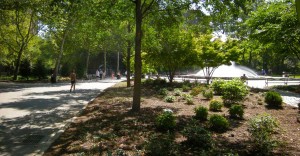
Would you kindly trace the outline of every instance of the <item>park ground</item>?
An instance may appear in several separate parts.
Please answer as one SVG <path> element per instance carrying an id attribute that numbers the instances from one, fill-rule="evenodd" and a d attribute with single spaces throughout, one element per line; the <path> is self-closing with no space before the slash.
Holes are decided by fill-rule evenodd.
<path id="1" fill-rule="evenodd" d="M 166 108 L 173 110 L 176 116 L 177 125 L 173 133 L 175 137 L 175 143 L 180 146 L 180 155 L 199 155 L 201 149 L 195 149 L 184 146 L 185 138 L 180 132 L 195 116 L 194 107 L 201 106 L 209 107 L 209 101 L 199 94 L 193 98 L 194 104 L 189 105 L 180 97 L 176 97 L 175 103 L 169 103 L 165 102 L 162 96 L 158 95 L 155 89 L 144 86 L 142 90 L 141 108 L 140 112 L 136 113 L 131 112 L 131 105 L 132 101 L 133 87 L 126 87 L 126 82 L 121 82 L 110 88 L 93 100 L 88 105 L 82 113 L 50 147 L 44 154 L 45 156 L 60 155 L 110 155 L 108 154 L 118 155 L 124 154 L 131 155 L 143 155 L 145 145 L 153 134 L 162 134 L 155 127 L 155 118 Z M 213 112 L 209 111 L 209 115 L 216 114 L 220 114 L 226 117 L 230 122 L 230 127 L 228 131 L 220 133 L 211 131 L 214 142 L 214 149 L 206 153 L 222 154 L 227 153 L 242 155 L 251 155 L 255 154 L 255 149 L 251 141 L 250 133 L 248 131 L 249 119 L 259 114 L 267 113 L 278 120 L 280 125 L 280 131 L 275 134 L 275 138 L 280 142 L 279 146 L 273 150 L 272 155 L 300 155 L 300 124 L 297 118 L 299 113 L 297 108 L 284 104 L 282 108 L 278 109 L 267 108 L 264 102 L 264 90 L 252 90 L 243 103 L 245 113 L 243 119 L 233 119 L 229 118 L 228 108 L 223 107 L 221 112 Z M 214 96 L 214 99 L 220 99 L 220 96 Z M 207 124 L 201 123 L 205 126 Z"/>

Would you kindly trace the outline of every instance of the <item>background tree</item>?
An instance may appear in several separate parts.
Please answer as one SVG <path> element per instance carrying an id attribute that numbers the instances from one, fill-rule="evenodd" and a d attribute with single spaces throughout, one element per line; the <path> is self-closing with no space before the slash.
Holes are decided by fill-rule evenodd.
<path id="1" fill-rule="evenodd" d="M 237 41 L 233 40 L 227 40 L 226 42 L 222 42 L 219 38 L 212 41 L 212 36 L 210 35 L 205 35 L 195 40 L 196 48 L 196 50 L 198 54 L 198 64 L 202 69 L 203 67 L 204 74 L 207 81 L 207 84 L 209 84 L 211 78 L 216 68 L 223 64 L 231 64 L 230 61 L 236 61 L 239 57 L 239 49 L 237 45 Z"/>
<path id="2" fill-rule="evenodd" d="M 282 1 L 278 2 L 266 3 L 258 7 L 257 10 L 252 12 L 249 18 L 246 23 L 248 27 L 249 31 L 251 31 L 250 39 L 255 40 L 262 44 L 263 47 L 261 55 L 262 61 L 262 68 L 269 69 L 267 68 L 273 69 L 274 72 L 280 73 L 284 70 L 288 70 L 286 62 L 295 62 L 291 60 L 300 59 L 299 42 L 299 34 L 300 30 L 298 26 L 298 22 L 295 13 L 296 13 L 294 3 L 287 1 Z M 278 69 L 270 66 L 279 63 L 284 68 Z M 292 65 L 296 67 L 296 64 Z M 277 62 L 275 64 L 272 62 Z"/>
<path id="3" fill-rule="evenodd" d="M 1 25 L 0 30 L 2 45 L 6 46 L 8 51 L 14 52 L 13 57 L 15 62 L 14 67 L 14 75 L 13 80 L 16 80 L 18 74 L 23 53 L 25 52 L 28 47 L 29 43 L 32 39 L 38 32 L 37 15 L 38 9 L 40 4 L 39 1 L 16 1 L 18 0 L 10 1 L 5 1 L 7 0 L 1 2 L 1 10 L 0 8 L 1 14 Z"/>
<path id="4" fill-rule="evenodd" d="M 25 80 L 29 80 L 29 76 L 31 75 L 31 66 L 30 62 L 28 58 L 25 58 L 25 60 L 24 58 L 22 62 L 21 60 L 20 69 L 20 75 L 25 78 L 27 79 Z"/>

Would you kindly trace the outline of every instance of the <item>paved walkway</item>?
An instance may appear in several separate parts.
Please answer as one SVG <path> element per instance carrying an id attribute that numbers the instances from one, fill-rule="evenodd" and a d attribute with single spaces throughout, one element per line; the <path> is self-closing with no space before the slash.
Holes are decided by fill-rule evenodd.
<path id="1" fill-rule="evenodd" d="M 84 81 L 76 83 L 76 92 L 69 93 L 70 83 L 56 83 L 58 84 L 42 83 L 27 84 L 21 83 L 8 83 L 0 82 L 0 156 L 41 155 L 66 127 L 81 110 L 93 99 L 106 88 L 110 87 L 121 80 L 102 80 L 100 81 Z"/>

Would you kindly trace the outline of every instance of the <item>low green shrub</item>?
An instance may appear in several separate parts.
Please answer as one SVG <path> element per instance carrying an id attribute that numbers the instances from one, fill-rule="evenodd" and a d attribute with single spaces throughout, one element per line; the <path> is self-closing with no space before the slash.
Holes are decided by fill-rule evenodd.
<path id="1" fill-rule="evenodd" d="M 172 103 L 177 99 L 173 96 L 166 96 L 165 99 L 165 101 L 169 103 Z"/>
<path id="2" fill-rule="evenodd" d="M 249 127 L 248 129 L 251 135 L 251 138 L 258 152 L 263 155 L 269 155 L 272 151 L 277 145 L 278 141 L 273 138 L 272 135 L 279 130 L 279 125 L 277 120 L 270 115 L 268 114 L 262 114 L 250 119 L 249 123 Z"/>
<path id="3" fill-rule="evenodd" d="M 149 141 L 146 142 L 145 147 L 145 154 L 151 156 L 164 156 L 168 155 L 173 156 L 179 156 L 179 150 L 178 146 L 175 142 L 174 140 L 174 136 L 168 133 L 169 134 L 155 134 L 151 135 Z"/>
<path id="4" fill-rule="evenodd" d="M 238 105 L 234 104 L 236 105 L 232 105 L 229 110 L 229 113 L 231 117 L 236 118 L 243 118 L 244 112 L 244 107 L 243 109 L 242 105 Z"/>
<path id="5" fill-rule="evenodd" d="M 182 92 L 181 89 L 177 88 L 175 89 L 174 90 L 174 95 L 177 96 L 181 96 Z"/>
<path id="6" fill-rule="evenodd" d="M 208 114 L 208 109 L 206 107 L 200 106 L 198 107 L 197 107 L 194 109 L 195 113 L 195 118 L 201 120 L 207 120 Z"/>
<path id="7" fill-rule="evenodd" d="M 209 124 L 211 129 L 218 132 L 222 132 L 226 131 L 229 127 L 229 123 L 227 119 L 226 118 L 222 116 L 217 114 L 213 114 L 209 119 Z"/>
<path id="8" fill-rule="evenodd" d="M 188 105 L 193 105 L 194 103 L 193 98 L 187 98 L 186 100 Z"/>
<path id="9" fill-rule="evenodd" d="M 204 90 L 202 93 L 205 98 L 208 99 L 212 99 L 213 97 L 213 91 L 209 89 L 208 90 Z"/>
<path id="10" fill-rule="evenodd" d="M 191 88 L 187 85 L 183 85 L 182 88 L 183 93 L 184 92 L 188 92 L 190 89 Z"/>
<path id="11" fill-rule="evenodd" d="M 155 79 L 153 82 L 153 86 L 154 85 L 162 87 L 165 87 L 167 83 L 168 82 L 164 79 L 157 78 L 159 79 Z"/>
<path id="12" fill-rule="evenodd" d="M 153 79 L 147 79 L 142 83 L 146 86 L 152 86 L 154 81 Z"/>
<path id="13" fill-rule="evenodd" d="M 195 96 L 196 96 L 201 93 L 201 91 L 204 89 L 200 86 L 195 86 L 197 87 L 192 88 L 190 95 Z"/>
<path id="14" fill-rule="evenodd" d="M 164 96 L 168 95 L 168 90 L 165 88 L 161 88 L 158 93 L 160 94 L 158 95 L 163 95 Z"/>
<path id="15" fill-rule="evenodd" d="M 175 128 L 176 124 L 175 118 L 176 119 L 172 112 L 166 111 L 162 113 L 156 118 L 156 126 L 158 129 L 159 130 L 164 131 L 173 130 Z"/>
<path id="16" fill-rule="evenodd" d="M 189 94 L 182 94 L 182 96 L 184 100 L 190 99 L 194 98 Z"/>
<path id="17" fill-rule="evenodd" d="M 281 95 L 277 92 L 273 91 L 268 91 L 265 96 L 265 102 L 269 105 L 267 106 L 276 107 L 281 107 L 282 105 L 282 99 Z"/>
<path id="18" fill-rule="evenodd" d="M 225 81 L 221 79 L 217 79 L 213 80 L 213 81 L 211 85 L 215 94 L 218 95 L 222 95 L 223 91 L 222 92 L 222 87 L 221 87 L 223 83 L 224 85 Z"/>
<path id="19" fill-rule="evenodd" d="M 209 106 L 209 110 L 212 111 L 221 111 L 221 110 L 223 106 L 222 102 L 217 100 L 211 100 Z"/>
<path id="20" fill-rule="evenodd" d="M 224 104 L 224 105 L 229 106 L 232 104 L 235 104 L 241 101 L 246 97 L 249 92 L 248 88 L 247 87 L 244 83 L 244 82 L 239 79 L 232 79 L 234 80 L 224 82 L 221 86 L 222 92 L 222 97 Z"/>
<path id="21" fill-rule="evenodd" d="M 188 124 L 181 133 L 182 133 L 183 136 L 187 138 L 187 143 L 192 146 L 196 147 L 200 147 L 206 149 L 208 149 L 212 147 L 213 145 L 213 140 L 209 131 L 202 127 L 196 124 L 196 122 L 191 122 L 193 123 Z"/>

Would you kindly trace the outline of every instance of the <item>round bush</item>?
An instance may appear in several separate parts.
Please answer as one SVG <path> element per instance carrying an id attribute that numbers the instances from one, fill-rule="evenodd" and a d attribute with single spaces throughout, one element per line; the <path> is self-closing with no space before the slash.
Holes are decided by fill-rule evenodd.
<path id="1" fill-rule="evenodd" d="M 190 95 L 195 96 L 196 96 L 201 93 L 202 89 L 203 90 L 201 86 L 197 86 L 197 87 L 192 88 Z"/>
<path id="2" fill-rule="evenodd" d="M 159 79 L 155 79 L 153 82 L 153 86 L 154 85 L 162 87 L 166 86 L 167 83 L 165 79 L 163 79 L 157 78 Z"/>
<path id="3" fill-rule="evenodd" d="M 177 89 L 174 89 L 174 95 L 177 96 L 181 96 L 182 93 L 180 89 L 179 88 L 175 88 Z"/>
<path id="4" fill-rule="evenodd" d="M 187 85 L 183 85 L 182 88 L 183 92 L 188 92 L 190 89 L 191 88 Z"/>
<path id="5" fill-rule="evenodd" d="M 227 119 L 224 117 L 220 115 L 214 114 L 209 118 L 209 124 L 211 129 L 215 131 L 222 132 L 226 131 L 229 127 L 229 123 Z"/>
<path id="6" fill-rule="evenodd" d="M 281 95 L 277 92 L 273 91 L 268 91 L 265 96 L 265 101 L 269 106 L 274 107 L 278 107 L 282 106 L 282 99 Z"/>
<path id="7" fill-rule="evenodd" d="M 188 105 L 193 105 L 194 103 L 193 98 L 187 98 L 186 100 Z"/>
<path id="8" fill-rule="evenodd" d="M 202 127 L 194 123 L 192 123 L 185 127 L 183 131 L 182 132 L 183 136 L 187 138 L 187 143 L 189 143 L 189 145 L 197 147 L 209 148 L 212 147 L 213 141 L 210 132 L 208 131 Z"/>
<path id="9" fill-rule="evenodd" d="M 207 120 L 208 113 L 208 109 L 206 107 L 200 106 L 198 107 L 196 107 L 195 110 L 195 118 L 201 120 Z"/>
<path id="10" fill-rule="evenodd" d="M 209 89 L 204 91 L 202 92 L 204 93 L 202 93 L 205 98 L 208 99 L 212 99 L 213 97 L 213 91 Z"/>
<path id="11" fill-rule="evenodd" d="M 213 100 L 211 102 L 210 100 L 209 109 L 211 111 L 221 111 L 221 110 L 223 106 L 222 102 L 221 101 Z"/>
<path id="12" fill-rule="evenodd" d="M 171 103 L 172 103 L 177 99 L 173 96 L 167 96 L 166 98 L 165 96 L 165 101 Z"/>
<path id="13" fill-rule="evenodd" d="M 159 135 L 157 134 L 153 134 L 152 136 L 151 134 L 149 141 L 146 142 L 145 147 L 145 151 L 146 155 L 152 156 L 156 156 L 173 155 L 178 155 L 178 145 L 175 143 L 174 138 L 172 135 L 168 134 Z"/>
<path id="14" fill-rule="evenodd" d="M 155 122 L 158 129 L 163 131 L 172 130 L 175 128 L 176 124 L 175 117 L 172 112 L 166 111 L 165 111 L 156 118 L 156 122 Z"/>
<path id="15" fill-rule="evenodd" d="M 224 85 L 225 81 L 220 79 L 217 79 L 213 81 L 211 85 L 215 94 L 218 95 L 222 95 L 222 88 L 221 87 L 223 83 Z"/>
<path id="16" fill-rule="evenodd" d="M 242 106 L 240 105 L 232 105 L 229 110 L 229 113 L 231 117 L 236 118 L 243 118 L 244 112 L 244 110 Z"/>
<path id="17" fill-rule="evenodd" d="M 165 97 L 168 93 L 168 90 L 165 88 L 163 88 L 159 90 L 159 95 L 164 95 Z"/>
<path id="18" fill-rule="evenodd" d="M 222 97 L 223 101 L 226 106 L 231 106 L 229 105 L 237 103 L 243 100 L 247 96 L 248 92 L 249 92 L 247 87 L 244 83 L 244 82 L 239 79 L 232 79 L 234 80 L 223 82 L 225 83 L 221 85 L 222 91 Z"/>
<path id="19" fill-rule="evenodd" d="M 256 148 L 260 153 L 262 155 L 269 155 L 276 146 L 276 143 L 277 141 L 272 135 L 279 130 L 279 125 L 277 120 L 270 115 L 268 114 L 262 114 L 251 119 L 250 118 L 248 131 L 250 132 L 252 140 Z"/>

